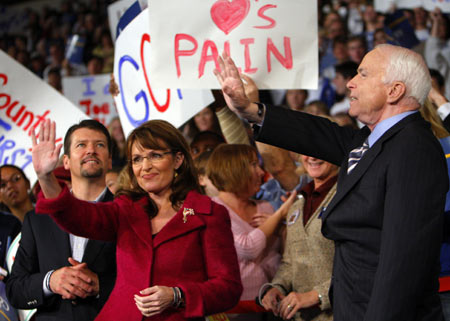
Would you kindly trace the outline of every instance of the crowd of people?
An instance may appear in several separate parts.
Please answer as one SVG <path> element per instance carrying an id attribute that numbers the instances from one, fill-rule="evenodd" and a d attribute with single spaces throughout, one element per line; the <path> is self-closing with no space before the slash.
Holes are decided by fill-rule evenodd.
<path id="1" fill-rule="evenodd" d="M 372 1 L 359 0 L 319 1 L 319 89 L 259 90 L 251 78 L 240 73 L 226 53 L 219 59 L 220 70 L 214 70 L 222 90 L 213 92 L 216 100 L 179 128 L 160 120 L 151 120 L 137 127 L 125 138 L 119 117 L 105 125 L 93 120 L 84 120 L 68 129 L 62 145 L 55 144 L 55 123 L 46 120 L 33 138 L 33 164 L 39 181 L 33 186 L 19 167 L 7 164 L 0 166 L 0 278 L 9 302 L 19 315 L 33 314 L 34 320 L 203 320 L 205 316 L 217 314 L 230 320 L 450 320 L 450 122 L 450 18 L 438 9 L 428 12 L 421 7 L 408 10 L 393 8 L 387 13 L 376 12 Z M 59 10 L 46 8 L 41 13 L 27 8 L 28 21 L 22 34 L 5 34 L 0 37 L 0 48 L 61 92 L 61 76 L 112 73 L 114 50 L 107 19 L 108 0 L 98 0 L 87 3 L 63 1 Z M 72 36 L 84 37 L 83 59 L 76 64 L 65 56 Z"/>

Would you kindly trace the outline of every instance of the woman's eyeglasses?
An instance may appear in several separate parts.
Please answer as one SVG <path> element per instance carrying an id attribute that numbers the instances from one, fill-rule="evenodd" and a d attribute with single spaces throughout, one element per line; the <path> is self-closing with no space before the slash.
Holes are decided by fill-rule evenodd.
<path id="1" fill-rule="evenodd" d="M 140 166 L 144 163 L 144 159 L 146 159 L 153 164 L 157 163 L 163 160 L 165 155 L 171 154 L 173 153 L 172 151 L 164 152 L 152 152 L 154 151 L 147 153 L 147 156 L 137 155 L 133 156 L 131 160 L 132 165 L 135 166 Z"/>
<path id="2" fill-rule="evenodd" d="M 10 176 L 12 177 L 8 180 L 6 180 L 2 179 L 0 182 L 0 190 L 3 190 L 7 188 L 8 182 L 15 183 L 19 182 L 22 178 L 22 175 L 18 173 L 17 174 Z"/>

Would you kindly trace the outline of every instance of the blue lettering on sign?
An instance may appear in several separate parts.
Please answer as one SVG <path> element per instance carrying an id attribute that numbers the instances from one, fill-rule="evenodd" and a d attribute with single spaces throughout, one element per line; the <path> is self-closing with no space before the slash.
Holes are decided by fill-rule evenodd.
<path id="1" fill-rule="evenodd" d="M 5 135 L 0 135 L 0 164 L 10 164 L 15 165 L 19 167 L 23 170 L 32 163 L 32 156 L 26 152 L 26 150 L 22 148 L 15 149 L 16 145 L 15 141 L 11 139 L 6 139 Z M 6 122 L 0 118 L 0 126 L 4 128 L 8 131 L 12 130 L 11 129 L 11 125 Z"/>
<path id="2" fill-rule="evenodd" d="M 103 94 L 105 95 L 109 95 L 109 89 L 110 85 L 111 84 L 107 83 L 104 88 L 103 90 Z"/>
<path id="3" fill-rule="evenodd" d="M 94 77 L 86 77 L 81 80 L 86 86 L 86 91 L 82 93 L 84 97 L 88 96 L 92 96 L 96 94 L 96 93 L 91 87 L 91 83 L 95 80 Z"/>
<path id="4" fill-rule="evenodd" d="M 135 97 L 135 101 L 138 102 L 142 98 L 144 102 L 145 108 L 145 116 L 141 119 L 135 120 L 131 115 L 126 104 L 125 99 L 123 93 L 121 96 L 122 103 L 127 117 L 129 121 L 133 127 L 137 127 L 141 124 L 148 120 L 149 116 L 149 108 L 147 96 L 142 89 Z M 132 64 L 134 68 L 138 71 L 139 67 L 135 60 L 131 57 L 129 55 L 125 55 L 120 58 L 119 63 L 119 84 L 120 92 L 122 93 L 124 92 L 123 88 L 122 75 L 122 67 L 125 62 L 128 62 Z"/>
<path id="5" fill-rule="evenodd" d="M 11 125 L 9 124 L 5 121 L 0 118 L 0 127 L 2 127 L 8 131 L 11 130 Z"/>
<path id="6" fill-rule="evenodd" d="M 177 89 L 178 96 L 181 101 L 183 98 L 182 94 L 180 89 Z"/>

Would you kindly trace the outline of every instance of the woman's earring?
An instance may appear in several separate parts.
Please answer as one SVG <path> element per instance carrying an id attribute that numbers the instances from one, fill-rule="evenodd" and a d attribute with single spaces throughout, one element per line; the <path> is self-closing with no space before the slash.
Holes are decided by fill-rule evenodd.
<path id="1" fill-rule="evenodd" d="M 175 170 L 174 177 L 175 179 L 178 175 L 178 174 Z"/>

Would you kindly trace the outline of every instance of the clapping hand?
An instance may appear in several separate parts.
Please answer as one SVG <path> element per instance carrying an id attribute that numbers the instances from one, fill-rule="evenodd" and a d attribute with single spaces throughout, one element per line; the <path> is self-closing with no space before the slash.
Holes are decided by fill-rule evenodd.
<path id="1" fill-rule="evenodd" d="M 281 292 L 280 290 L 274 287 L 268 291 L 264 296 L 262 300 L 262 303 L 265 309 L 269 311 L 272 311 L 275 316 L 279 316 L 279 302 L 283 300 L 285 296 Z"/>
<path id="2" fill-rule="evenodd" d="M 93 295 L 97 295 L 99 291 L 98 276 L 87 268 L 86 263 L 80 263 L 71 258 L 68 259 L 72 266 L 66 266 L 54 271 L 51 275 L 50 280 L 50 288 L 52 292 L 60 295 L 64 299 L 68 299 L 85 298 Z"/>

